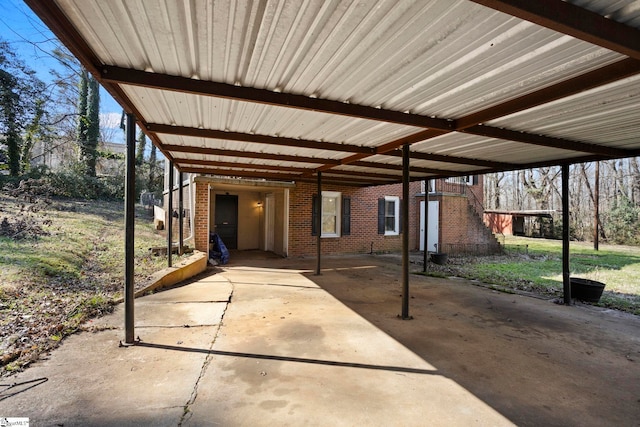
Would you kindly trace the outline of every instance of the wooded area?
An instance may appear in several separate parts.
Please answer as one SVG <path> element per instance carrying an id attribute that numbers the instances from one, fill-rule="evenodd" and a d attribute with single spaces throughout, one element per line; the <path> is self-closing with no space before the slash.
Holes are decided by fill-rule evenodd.
<path id="1" fill-rule="evenodd" d="M 43 54 L 53 59 L 58 66 L 49 71 L 47 83 L 43 82 L 29 66 L 16 54 L 16 50 L 7 42 L 0 40 L 0 179 L 15 186 L 24 179 L 36 180 L 48 194 L 84 198 L 122 198 L 124 185 L 124 154 L 113 150 L 117 130 L 100 122 L 100 86 L 97 80 L 81 67 L 78 61 L 61 45 Z M 147 137 L 141 131 L 138 137 L 136 163 L 138 168 L 136 187 L 138 194 L 143 191 L 155 193 L 155 198 L 159 198 L 162 190 L 162 165 L 158 163 L 156 148 L 152 145 L 148 156 L 146 155 Z"/>
<path id="2" fill-rule="evenodd" d="M 596 221 L 599 225 L 599 239 L 610 243 L 640 245 L 640 159 L 632 158 L 571 165 L 569 180 L 570 232 L 572 240 L 593 241 Z M 489 174 L 485 176 L 485 209 L 514 211 L 533 210 L 554 210 L 561 211 L 561 167 L 548 167 L 542 168 Z M 560 227 L 561 223 L 557 221 L 552 227 Z"/>

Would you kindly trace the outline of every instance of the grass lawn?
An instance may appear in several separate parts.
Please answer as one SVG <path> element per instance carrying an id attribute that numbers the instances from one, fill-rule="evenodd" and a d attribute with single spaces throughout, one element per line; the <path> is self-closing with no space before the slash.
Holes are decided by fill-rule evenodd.
<path id="1" fill-rule="evenodd" d="M 487 283 L 550 295 L 562 296 L 562 241 L 508 236 L 504 239 L 506 256 L 488 257 L 479 257 L 472 260 L 461 261 L 454 258 L 451 263 L 455 273 L 468 278 L 475 278 Z M 594 251 L 592 243 L 570 242 L 570 273 L 572 277 L 581 277 L 605 283 L 605 290 L 598 305 L 617 309 L 640 315 L 640 248 L 627 246 L 600 245 L 600 250 Z"/>
<path id="2" fill-rule="evenodd" d="M 64 337 L 77 331 L 87 319 L 112 310 L 114 300 L 122 296 L 124 284 L 124 202 L 62 200 L 42 201 L 32 204 L 1 194 L 0 199 L 0 226 L 5 231 L 16 227 L 29 231 L 30 236 L 20 239 L 0 236 L 0 374 L 20 369 L 53 347 Z M 149 256 L 149 247 L 166 245 L 166 238 L 155 230 L 149 213 L 140 207 L 136 214 L 135 237 L 135 282 L 138 289 L 145 285 L 150 275 L 166 266 L 166 257 Z"/>

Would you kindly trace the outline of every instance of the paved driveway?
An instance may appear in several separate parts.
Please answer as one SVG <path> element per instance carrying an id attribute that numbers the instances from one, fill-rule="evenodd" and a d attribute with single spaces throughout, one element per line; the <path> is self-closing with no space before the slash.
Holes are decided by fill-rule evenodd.
<path id="1" fill-rule="evenodd" d="M 91 322 L 94 330 L 71 337 L 47 359 L 4 382 L 17 384 L 0 391 L 0 417 L 29 417 L 33 425 L 480 425 L 637 425 L 640 413 L 640 324 L 637 318 L 585 307 L 565 307 L 535 298 L 495 292 L 460 281 L 411 276 L 411 321 L 397 319 L 401 304 L 398 258 L 369 256 L 326 258 L 322 276 L 313 276 L 314 260 L 237 257 L 231 264 L 193 283 L 136 300 L 136 333 L 142 340 L 139 345 L 121 349 L 123 315 L 121 306 L 113 315 Z"/>

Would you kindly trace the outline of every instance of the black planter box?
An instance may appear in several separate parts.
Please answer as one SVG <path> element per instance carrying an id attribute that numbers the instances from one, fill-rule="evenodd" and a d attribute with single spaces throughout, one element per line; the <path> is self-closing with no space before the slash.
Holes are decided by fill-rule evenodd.
<path id="1" fill-rule="evenodd" d="M 589 279 L 570 277 L 571 291 L 571 297 L 588 302 L 599 302 L 605 286 L 603 283 Z"/>
<path id="2" fill-rule="evenodd" d="M 448 257 L 447 253 L 432 253 L 431 255 L 431 259 L 434 263 L 439 265 L 443 265 L 447 263 Z"/>

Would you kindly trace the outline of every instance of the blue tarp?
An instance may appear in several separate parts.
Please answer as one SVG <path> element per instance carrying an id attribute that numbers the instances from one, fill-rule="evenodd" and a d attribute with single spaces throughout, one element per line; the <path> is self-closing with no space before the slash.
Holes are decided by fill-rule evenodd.
<path id="1" fill-rule="evenodd" d="M 210 233 L 210 237 L 209 241 L 212 245 L 212 249 L 210 250 L 209 257 L 214 259 L 220 263 L 218 264 L 227 264 L 229 260 L 229 252 L 222 240 L 217 233 Z"/>

